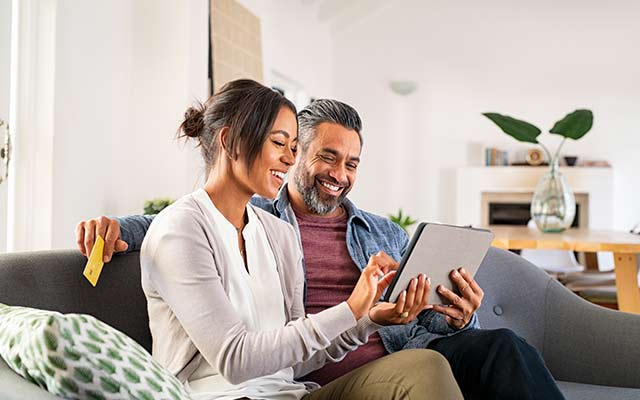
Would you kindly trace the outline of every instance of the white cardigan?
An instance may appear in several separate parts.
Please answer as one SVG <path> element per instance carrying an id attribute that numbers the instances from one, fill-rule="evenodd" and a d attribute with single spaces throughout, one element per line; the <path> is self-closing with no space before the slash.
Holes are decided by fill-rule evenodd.
<path id="1" fill-rule="evenodd" d="M 142 287 L 147 298 L 154 358 L 185 382 L 204 360 L 229 382 L 235 384 L 259 377 L 273 374 L 287 367 L 293 367 L 297 378 L 332 361 L 339 361 L 350 351 L 365 343 L 369 335 L 381 327 L 365 317 L 356 322 L 351 311 L 345 302 L 313 315 L 304 316 L 303 296 L 304 282 L 301 253 L 293 227 L 262 210 L 250 205 L 264 228 L 275 259 L 284 302 L 284 309 L 287 323 L 279 329 L 254 332 L 248 331 L 241 317 L 237 315 L 229 299 L 229 269 L 232 263 L 221 249 L 222 241 L 211 225 L 210 211 L 198 201 L 195 194 L 189 194 L 165 209 L 155 218 L 146 235 L 141 250 Z"/>

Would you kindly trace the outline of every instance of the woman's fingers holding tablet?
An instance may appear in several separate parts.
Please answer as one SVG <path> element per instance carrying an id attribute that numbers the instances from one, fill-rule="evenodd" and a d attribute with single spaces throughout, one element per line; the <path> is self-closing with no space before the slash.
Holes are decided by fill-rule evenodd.
<path id="1" fill-rule="evenodd" d="M 397 324 L 405 324 L 414 320 L 422 310 L 432 307 L 428 305 L 428 296 L 430 288 L 430 280 L 423 275 L 411 280 L 408 288 L 399 295 L 396 303 L 379 303 L 370 310 L 370 318 L 375 322 L 382 325 Z"/>
<path id="2" fill-rule="evenodd" d="M 389 271 L 393 271 L 397 270 L 398 264 L 395 260 L 384 252 L 381 251 L 370 257 L 368 264 L 363 270 L 357 283 L 347 301 L 347 303 L 357 320 L 363 317 L 379 299 L 383 291 L 390 283 L 393 276 L 389 276 Z"/>

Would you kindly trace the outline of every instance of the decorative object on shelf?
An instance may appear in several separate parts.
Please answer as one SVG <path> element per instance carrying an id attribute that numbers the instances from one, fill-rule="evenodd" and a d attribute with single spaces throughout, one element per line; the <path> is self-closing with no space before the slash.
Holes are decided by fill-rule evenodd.
<path id="1" fill-rule="evenodd" d="M 152 200 L 145 201 L 144 206 L 144 215 L 152 215 L 157 214 L 165 208 L 170 205 L 175 201 L 170 198 L 156 198 Z"/>
<path id="2" fill-rule="evenodd" d="M 528 165 L 535 166 L 539 166 L 543 164 L 544 162 L 544 154 L 542 150 L 537 148 L 532 148 L 528 150 L 527 149 L 526 157 L 526 161 Z"/>
<path id="3" fill-rule="evenodd" d="M 524 142 L 539 144 L 546 155 L 550 166 L 549 171 L 541 177 L 535 190 L 531 205 L 531 215 L 537 227 L 544 232 L 561 232 L 570 227 L 575 216 L 576 205 L 573 193 L 569 188 L 564 177 L 560 171 L 558 162 L 560 151 L 567 138 L 577 140 L 581 138 L 593 127 L 593 115 L 590 110 L 580 109 L 567 115 L 562 119 L 556 122 L 549 132 L 564 137 L 553 156 L 549 151 L 537 138 L 541 134 L 541 130 L 530 123 L 497 113 L 486 113 L 482 114 L 492 121 L 504 132 L 519 141 Z"/>
<path id="4" fill-rule="evenodd" d="M 508 156 L 508 152 L 494 148 L 485 148 L 485 166 L 509 166 Z"/>
<path id="5" fill-rule="evenodd" d="M 389 215 L 390 221 L 394 222 L 400 226 L 406 233 L 411 225 L 414 225 L 417 221 L 413 219 L 408 215 L 403 215 L 402 209 L 399 209 L 398 214 L 396 215 Z"/>
<path id="6" fill-rule="evenodd" d="M 575 166 L 577 163 L 578 156 L 564 156 L 563 158 L 567 166 Z"/>

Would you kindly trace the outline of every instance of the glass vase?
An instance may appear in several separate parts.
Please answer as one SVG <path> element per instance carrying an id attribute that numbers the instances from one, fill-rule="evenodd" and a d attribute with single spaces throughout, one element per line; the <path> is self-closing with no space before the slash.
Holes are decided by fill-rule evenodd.
<path id="1" fill-rule="evenodd" d="M 535 190 L 531 204 L 531 216 L 537 227 L 544 232 L 561 232 L 568 228 L 572 225 L 575 216 L 576 206 L 575 198 L 559 168 L 558 158 L 554 158 L 550 163 L 549 171 L 544 174 L 540 179 Z"/>

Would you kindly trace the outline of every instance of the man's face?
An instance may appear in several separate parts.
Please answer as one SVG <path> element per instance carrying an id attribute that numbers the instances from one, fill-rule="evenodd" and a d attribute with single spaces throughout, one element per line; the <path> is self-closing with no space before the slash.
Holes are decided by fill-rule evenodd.
<path id="1" fill-rule="evenodd" d="M 295 187 L 302 197 L 307 208 L 311 213 L 322 215 L 330 214 L 338 208 L 355 183 L 357 170 L 360 159 L 361 146 L 358 133 L 341 125 L 333 123 L 321 123 L 316 128 L 316 134 L 314 139 L 306 150 L 300 153 L 293 170 L 293 179 Z"/>

